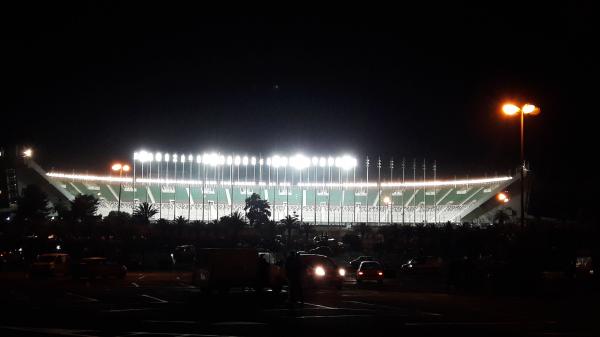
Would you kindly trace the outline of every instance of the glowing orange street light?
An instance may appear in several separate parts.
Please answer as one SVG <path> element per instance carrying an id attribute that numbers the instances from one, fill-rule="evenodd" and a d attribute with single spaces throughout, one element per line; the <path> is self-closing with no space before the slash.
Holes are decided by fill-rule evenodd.
<path id="1" fill-rule="evenodd" d="M 520 157 L 521 165 L 520 174 L 521 182 L 520 180 L 521 190 L 521 229 L 525 228 L 524 227 L 524 198 L 524 171 L 525 167 L 524 150 L 524 115 L 536 115 L 540 113 L 540 109 L 536 106 L 532 104 L 527 103 L 520 107 L 516 105 L 511 103 L 507 103 L 502 106 L 502 110 L 505 115 L 512 116 L 519 114 L 521 123 L 520 124 Z"/>
<path id="2" fill-rule="evenodd" d="M 123 171 L 127 172 L 130 170 L 130 166 L 126 164 L 123 165 L 119 163 L 116 163 L 111 166 L 112 171 L 118 171 L 119 173 L 119 178 L 123 177 L 121 176 Z M 123 181 L 119 180 L 119 185 L 118 204 L 118 212 L 120 212 L 121 198 L 122 186 L 122 182 Z"/>
<path id="3" fill-rule="evenodd" d="M 506 203 L 510 200 L 506 194 L 502 192 L 499 192 L 496 197 L 498 201 Z"/>

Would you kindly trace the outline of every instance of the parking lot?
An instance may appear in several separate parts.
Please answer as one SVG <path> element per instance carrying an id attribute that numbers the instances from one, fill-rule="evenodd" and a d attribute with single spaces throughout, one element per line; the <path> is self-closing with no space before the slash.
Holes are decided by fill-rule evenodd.
<path id="1" fill-rule="evenodd" d="M 206 295 L 190 284 L 191 274 L 184 272 L 131 272 L 125 279 L 73 280 L 67 277 L 35 280 L 28 279 L 25 273 L 2 273 L 0 299 L 4 308 L 0 323 L 0 333 L 5 336 L 141 336 L 146 335 L 185 336 L 304 336 L 335 335 L 357 336 L 372 335 L 437 335 L 450 332 L 466 335 L 597 335 L 598 329 L 592 320 L 599 313 L 594 298 L 565 297 L 557 298 L 472 296 L 433 291 L 407 291 L 398 281 L 386 281 L 383 286 L 366 284 L 359 287 L 348 277 L 341 291 L 325 289 L 306 292 L 304 305 L 289 306 L 286 289 L 280 294 L 269 292 L 260 295 L 249 289 L 233 289 L 225 294 Z"/>

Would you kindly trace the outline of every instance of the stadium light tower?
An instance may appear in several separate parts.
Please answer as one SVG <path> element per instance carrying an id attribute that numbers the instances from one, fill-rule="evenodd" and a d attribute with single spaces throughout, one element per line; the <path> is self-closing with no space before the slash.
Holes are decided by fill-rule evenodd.
<path id="1" fill-rule="evenodd" d="M 119 184 L 118 205 L 118 212 L 120 212 L 121 199 L 122 185 L 121 177 L 123 172 L 128 172 L 130 169 L 129 165 L 125 164 L 126 165 L 123 165 L 119 163 L 116 163 L 111 166 L 112 171 L 119 172 Z"/>
<path id="2" fill-rule="evenodd" d="M 540 108 L 530 103 L 525 104 L 521 107 L 511 103 L 507 103 L 502 106 L 502 110 L 505 115 L 509 116 L 520 115 L 520 176 L 521 202 L 520 209 L 521 207 L 520 216 L 521 220 L 520 221 L 521 229 L 524 230 L 524 217 L 525 219 L 524 202 L 525 197 L 524 194 L 524 172 L 525 168 L 524 149 L 524 121 L 525 115 L 530 115 L 534 116 L 540 113 Z"/>

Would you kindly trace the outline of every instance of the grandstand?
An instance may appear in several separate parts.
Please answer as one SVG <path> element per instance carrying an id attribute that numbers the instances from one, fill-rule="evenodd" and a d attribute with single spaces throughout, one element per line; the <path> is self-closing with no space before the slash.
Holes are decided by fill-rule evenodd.
<path id="1" fill-rule="evenodd" d="M 344 225 L 365 222 L 373 224 L 404 223 L 433 223 L 458 222 L 515 181 L 511 176 L 456 180 L 437 180 L 435 163 L 428 174 L 424 165 L 417 170 L 416 162 L 402 163 L 398 176 L 411 178 L 393 180 L 393 161 L 386 170 L 391 173 L 383 178 L 381 174 L 382 163 L 379 159 L 374 168 L 369 168 L 369 159 L 360 169 L 355 158 L 348 156 L 323 158 L 302 156 L 258 158 L 209 154 L 194 156 L 152 154 L 142 151 L 134 153 L 133 170 L 124 176 L 101 176 L 53 172 L 45 173 L 48 180 L 65 195 L 73 197 L 79 194 L 92 194 L 100 200 L 99 212 L 104 215 L 117 209 L 120 201 L 121 211 L 132 212 L 138 203 L 147 202 L 154 205 L 159 211 L 155 218 L 173 219 L 179 216 L 192 220 L 211 221 L 236 211 L 244 212 L 245 199 L 254 192 L 271 203 L 273 220 L 279 220 L 288 215 L 295 215 L 304 222 Z M 425 175 L 434 178 L 426 180 Z"/>

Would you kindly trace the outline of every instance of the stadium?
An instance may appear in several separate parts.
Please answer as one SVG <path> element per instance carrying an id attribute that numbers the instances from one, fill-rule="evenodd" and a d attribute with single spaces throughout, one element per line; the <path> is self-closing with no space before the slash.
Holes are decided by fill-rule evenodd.
<path id="1" fill-rule="evenodd" d="M 26 174 L 21 174 L 22 186 L 25 180 L 39 184 L 43 183 L 52 203 L 72 201 L 79 194 L 93 195 L 100 200 L 99 214 L 105 216 L 112 211 L 133 212 L 138 204 L 146 202 L 154 206 L 159 212 L 153 219 L 174 219 L 180 216 L 190 221 L 212 221 L 236 211 L 244 213 L 245 199 L 255 192 L 270 203 L 273 220 L 280 220 L 288 215 L 297 216 L 299 220 L 320 225 L 351 225 L 355 223 L 383 224 L 396 223 L 408 224 L 474 221 L 490 224 L 492 211 L 502 206 L 496 199 L 498 193 L 508 191 L 518 179 L 511 176 L 484 177 L 461 179 L 438 179 L 436 162 L 432 163 L 402 160 L 398 163 L 366 158 L 360 161 L 350 155 L 319 157 L 309 157 L 304 155 L 259 157 L 212 153 L 182 155 L 139 151 L 134 153 L 130 164 L 117 164 L 108 175 L 93 175 L 70 172 L 45 171 L 29 156 L 25 156 Z"/>

